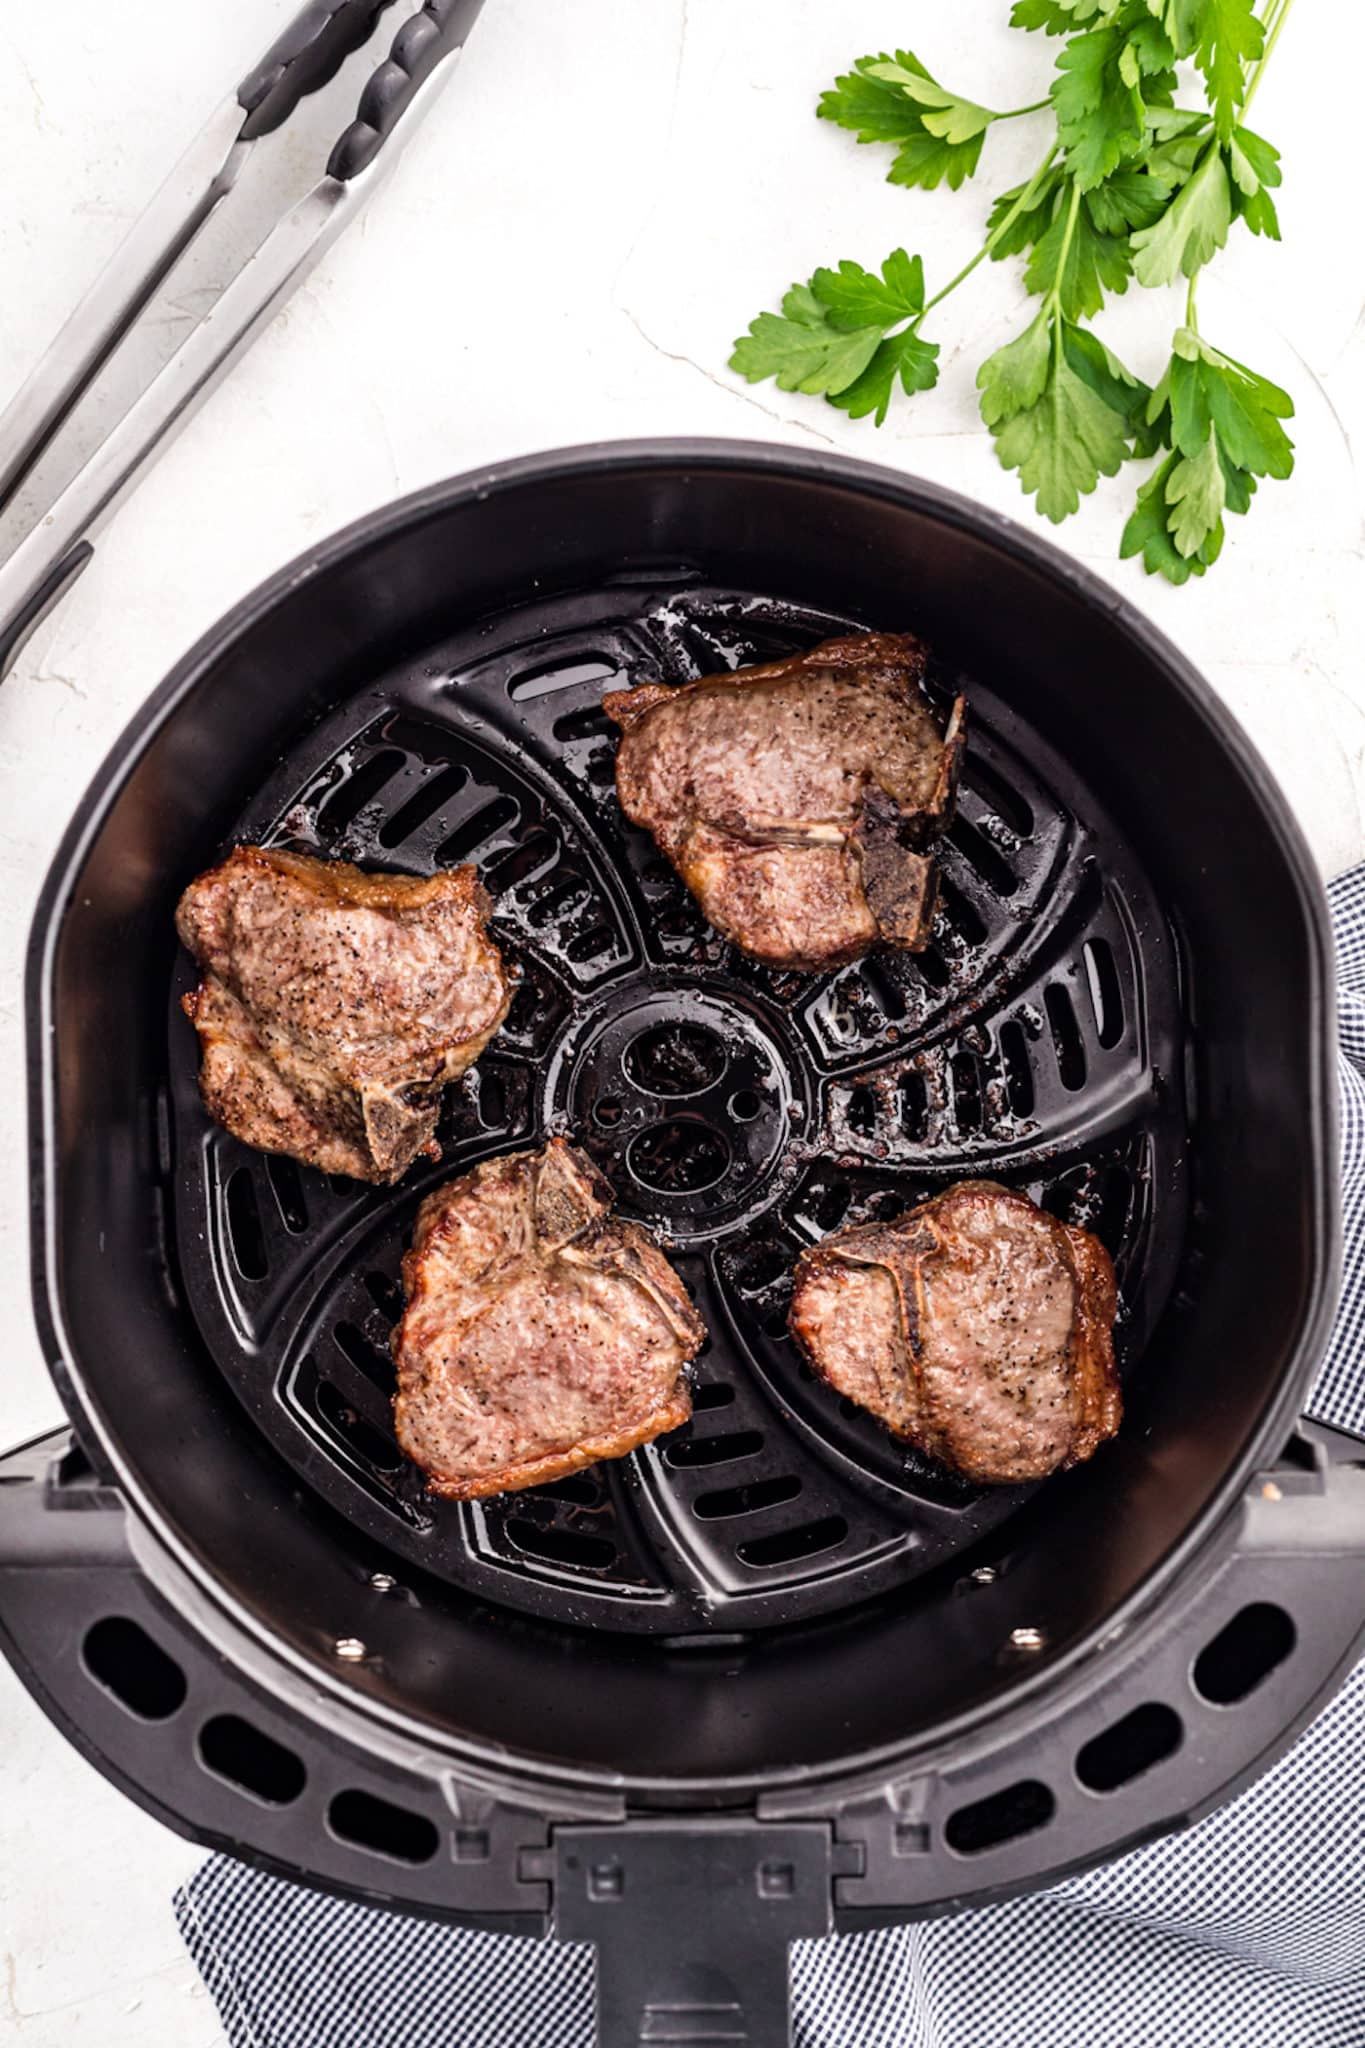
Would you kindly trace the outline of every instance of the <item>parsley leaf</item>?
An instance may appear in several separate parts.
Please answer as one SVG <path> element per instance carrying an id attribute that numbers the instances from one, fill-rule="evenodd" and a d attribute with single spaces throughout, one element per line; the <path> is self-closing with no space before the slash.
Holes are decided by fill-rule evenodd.
<path id="1" fill-rule="evenodd" d="M 1173 451 L 1138 491 L 1135 509 L 1125 527 L 1120 546 L 1121 558 L 1141 553 L 1148 574 L 1158 573 L 1177 586 L 1193 575 L 1200 576 L 1217 560 L 1225 540 L 1223 513 L 1246 514 L 1256 487 L 1256 477 L 1230 463 L 1213 430 L 1193 459 Z M 1214 460 L 1221 475 L 1221 483 L 1211 470 Z"/>
<path id="2" fill-rule="evenodd" d="M 1149 430 L 1164 437 L 1172 452 L 1141 490 L 1121 543 L 1121 555 L 1142 554 L 1146 569 L 1178 584 L 1212 564 L 1223 546 L 1225 512 L 1246 513 L 1260 475 L 1288 476 L 1293 464 L 1292 445 L 1279 422 L 1294 410 L 1287 393 L 1216 349 L 1190 328 L 1179 329 L 1167 374 L 1149 398 L 1146 411 Z"/>
<path id="3" fill-rule="evenodd" d="M 870 363 L 883 336 L 880 325 L 851 331 L 838 330 L 829 320 L 827 311 L 807 286 L 794 285 L 783 300 L 783 314 L 761 313 L 751 324 L 747 335 L 737 339 L 729 365 L 751 383 L 772 376 L 782 390 L 817 394 L 841 392 L 857 380 Z"/>
<path id="4" fill-rule="evenodd" d="M 1160 437 L 1147 422 L 1147 409 L 1152 395 L 1145 383 L 1130 372 L 1094 333 L 1083 326 L 1068 324 L 1063 330 L 1063 347 L 1071 367 L 1114 412 L 1123 416 L 1129 433 L 1135 444 L 1133 453 L 1139 456 L 1152 455 L 1161 444 Z"/>
<path id="5" fill-rule="evenodd" d="M 1051 308 L 1045 308 L 1023 336 L 985 361 L 978 375 L 983 415 L 995 436 L 998 457 L 1004 467 L 1019 470 L 1021 486 L 1036 497 L 1039 511 L 1056 524 L 1076 510 L 1081 497 L 1094 489 L 1100 475 L 1114 475 L 1130 451 L 1127 421 L 1075 368 L 1064 345 L 1066 324 Z"/>
<path id="6" fill-rule="evenodd" d="M 977 372 L 976 383 L 981 392 L 980 409 L 985 423 L 993 429 L 1040 399 L 1047 385 L 1052 349 L 1052 316 L 1045 307 L 1022 334 L 986 359 Z"/>
<path id="7" fill-rule="evenodd" d="M 1255 475 L 1287 478 L 1293 469 L 1293 445 L 1280 421 L 1293 415 L 1293 403 L 1285 391 L 1213 347 L 1200 335 L 1186 327 L 1177 331 L 1168 373 L 1171 441 L 1176 451 L 1189 458 L 1200 451 L 1212 428 L 1216 428 L 1220 447 L 1233 466 Z"/>
<path id="8" fill-rule="evenodd" d="M 1119 60 L 1121 74 L 1128 83 L 1136 86 L 1143 75 L 1161 78 L 1175 63 L 1175 48 L 1160 23 L 1150 18 L 1137 21 L 1129 30 L 1126 44 Z"/>
<path id="9" fill-rule="evenodd" d="M 1228 147 L 1228 163 L 1232 181 L 1232 202 L 1234 215 L 1244 220 L 1251 233 L 1279 241 L 1280 237 L 1278 217 L 1269 189 L 1280 184 L 1279 153 L 1271 144 L 1239 125 L 1233 131 Z"/>
<path id="10" fill-rule="evenodd" d="M 1100 310 L 1106 293 L 1121 294 L 1126 288 L 1131 269 L 1128 228 L 1155 221 L 1169 202 L 1173 187 L 1133 166 L 1124 166 L 1083 196 L 1066 257 L 1060 298 L 1064 315 L 1073 320 L 1092 316 Z M 1047 295 L 1053 288 L 1065 238 L 1067 184 L 1064 172 L 1056 166 L 1036 187 L 1034 200 L 993 240 L 990 252 L 994 261 L 1032 249 L 1024 277 L 1029 291 Z M 993 203 L 988 222 L 988 235 L 994 239 L 1025 190 L 1022 185 L 1000 195 Z"/>
<path id="11" fill-rule="evenodd" d="M 827 393 L 828 401 L 858 419 L 874 413 L 876 426 L 884 424 L 898 376 L 906 395 L 933 388 L 937 381 L 939 348 L 909 328 L 881 342 L 864 372 L 851 384 L 837 392 Z"/>
<path id="12" fill-rule="evenodd" d="M 1010 26 L 1028 31 L 1043 29 L 1049 36 L 1072 33 L 1075 26 L 1074 18 L 1062 0 L 1015 0 L 1010 17 Z"/>
<path id="13" fill-rule="evenodd" d="M 1093 491 L 1100 475 L 1115 475 L 1129 450 L 1120 421 L 1065 363 L 1056 365 L 1047 390 L 1036 404 L 1008 421 L 996 436 L 997 454 L 1004 468 L 1018 468 L 1022 489 L 1036 496 L 1039 512 L 1056 524 L 1078 509 L 1080 497 Z"/>
<path id="14" fill-rule="evenodd" d="M 980 135 L 964 145 L 953 145 L 923 132 L 908 139 L 898 151 L 887 174 L 888 182 L 900 186 L 933 189 L 944 183 L 955 191 L 977 170 L 983 139 Z"/>
<path id="15" fill-rule="evenodd" d="M 910 257 L 904 249 L 897 249 L 884 261 L 880 277 L 852 260 L 843 260 L 837 270 L 817 269 L 811 281 L 811 291 L 824 308 L 831 324 L 845 331 L 876 325 L 883 329 L 922 312 L 924 304 L 923 265 L 919 256 Z"/>
<path id="16" fill-rule="evenodd" d="M 1151 225 L 1164 211 L 1172 196 L 1173 186 L 1149 171 L 1123 164 L 1108 178 L 1085 195 L 1085 207 L 1096 230 L 1103 234 L 1115 235 Z"/>
<path id="17" fill-rule="evenodd" d="M 917 110 L 897 89 L 869 73 L 872 66 L 893 61 L 884 54 L 878 57 L 869 56 L 856 60 L 853 72 L 837 77 L 835 86 L 822 94 L 817 110 L 819 118 L 829 120 L 855 133 L 859 143 L 898 143 L 921 131 L 922 124 Z M 921 68 L 911 52 L 896 52 L 895 61 L 906 69 Z"/>
<path id="18" fill-rule="evenodd" d="M 1249 193 L 1254 192 L 1257 186 L 1279 187 L 1283 179 L 1279 167 L 1280 153 L 1272 144 L 1243 126 L 1237 126 L 1231 133 L 1229 155 L 1234 179 L 1240 189 Z"/>
<path id="19" fill-rule="evenodd" d="M 1195 61 L 1206 80 L 1217 132 L 1224 142 L 1230 138 L 1235 120 L 1246 94 L 1246 66 L 1256 61 L 1264 50 L 1265 30 L 1254 12 L 1254 0 L 1201 0 L 1198 23 L 1198 40 L 1194 52 Z"/>
<path id="20" fill-rule="evenodd" d="M 1196 168 L 1212 130 L 1210 116 L 1191 109 L 1148 105 L 1146 121 L 1150 141 L 1145 152 L 1145 166 L 1148 174 L 1174 187 L 1184 182 Z"/>
<path id="21" fill-rule="evenodd" d="M 784 299 L 782 314 L 762 313 L 736 342 L 729 366 L 752 382 L 773 376 L 780 389 L 822 395 L 857 419 L 874 413 L 878 426 L 884 421 L 897 379 L 907 393 L 932 387 L 937 379 L 938 346 L 919 338 L 915 326 L 923 310 L 925 294 L 921 259 L 898 248 L 882 263 L 880 275 L 847 258 L 835 269 L 819 268 L 807 285 L 794 284 Z"/>
<path id="22" fill-rule="evenodd" d="M 893 61 L 880 60 L 869 66 L 869 75 L 881 81 L 896 84 L 906 96 L 922 109 L 921 118 L 925 132 L 954 145 L 966 143 L 981 135 L 996 117 L 992 111 L 979 104 L 948 91 L 922 71 L 922 67 L 912 70 Z"/>
<path id="23" fill-rule="evenodd" d="M 1226 496 L 1225 476 L 1219 457 L 1216 432 L 1212 427 L 1198 454 L 1177 458 L 1166 482 L 1166 504 L 1171 508 L 1170 533 L 1179 554 L 1186 558 L 1199 553 L 1221 525 Z"/>
<path id="24" fill-rule="evenodd" d="M 1128 239 L 1097 232 L 1087 201 L 1095 195 L 1087 194 L 1076 214 L 1074 225 L 1068 230 L 1066 208 L 1059 193 L 1055 217 L 1035 246 L 1025 271 L 1025 281 L 1030 291 L 1046 295 L 1056 286 L 1061 310 L 1069 321 L 1091 316 L 1101 311 L 1106 291 L 1117 295 L 1125 292 L 1130 272 Z M 1058 264 L 1063 265 L 1059 281 Z"/>
<path id="25" fill-rule="evenodd" d="M 1143 286 L 1170 284 L 1181 274 L 1190 279 L 1225 244 L 1232 217 L 1232 200 L 1226 164 L 1221 151 L 1211 145 L 1191 178 L 1178 191 L 1165 213 L 1153 224 L 1132 234 L 1133 270 Z"/>
<path id="26" fill-rule="evenodd" d="M 1137 64 L 1125 61 L 1129 46 L 1123 30 L 1110 26 L 1072 37 L 1059 54 L 1050 96 L 1056 113 L 1059 138 L 1065 150 L 1068 169 L 1083 191 L 1098 184 L 1116 168 L 1122 158 L 1136 154 L 1144 141 L 1145 105 L 1138 85 Z"/>
<path id="27" fill-rule="evenodd" d="M 1188 559 L 1179 553 L 1169 527 L 1166 493 L 1171 474 L 1180 458 L 1171 454 L 1139 489 L 1134 510 L 1124 528 L 1119 551 L 1122 559 L 1141 553 L 1148 574 L 1161 574 L 1174 585 L 1182 585 L 1193 575 L 1203 575 L 1206 564 L 1196 556 Z"/>
<path id="28" fill-rule="evenodd" d="M 836 79 L 835 87 L 821 95 L 817 114 L 855 133 L 860 143 L 884 142 L 900 145 L 887 176 L 891 183 L 930 190 L 945 182 L 955 191 L 978 168 L 985 126 L 956 143 L 926 126 L 926 116 L 936 109 L 922 106 L 904 90 L 898 78 L 881 75 L 885 69 L 923 82 L 938 92 L 942 90 L 911 51 L 858 58 L 852 72 Z M 936 110 L 941 117 L 948 110 L 940 105 Z"/>
<path id="29" fill-rule="evenodd" d="M 1043 28 L 1050 35 L 1073 33 L 1078 25 L 1097 16 L 1107 17 L 1117 11 L 1119 0 L 1016 0 L 1010 18 L 1011 26 L 1029 30 Z"/>
<path id="30" fill-rule="evenodd" d="M 1184 58 L 1192 55 L 1199 36 L 1205 0 L 1146 0 L 1149 12 L 1158 19 L 1170 40 L 1178 57 Z"/>

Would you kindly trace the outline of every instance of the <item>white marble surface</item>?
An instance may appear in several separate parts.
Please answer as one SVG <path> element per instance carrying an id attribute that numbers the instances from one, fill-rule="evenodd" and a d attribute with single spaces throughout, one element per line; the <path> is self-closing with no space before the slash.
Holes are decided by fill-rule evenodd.
<path id="1" fill-rule="evenodd" d="M 90 569 L 0 690 L 0 972 L 0 1291 L 12 1304 L 0 1382 L 0 1443 L 60 1419 L 29 1323 L 19 974 L 31 903 L 73 802 L 130 714 L 181 651 L 239 595 L 310 542 L 366 509 L 442 475 L 525 451 L 594 438 L 683 431 L 832 445 L 938 479 L 1027 521 L 1033 516 L 993 456 L 970 389 L 975 360 L 1020 325 L 1023 297 L 1011 266 L 989 268 L 943 310 L 943 383 L 878 433 L 812 401 L 737 384 L 724 369 L 732 337 L 793 278 L 849 254 L 870 263 L 905 242 L 941 281 L 975 246 L 989 193 L 1015 181 L 1038 149 L 1030 120 L 993 136 L 975 193 L 906 194 L 882 182 L 882 156 L 811 117 L 816 93 L 858 53 L 910 41 L 936 72 L 998 106 L 1040 97 L 1056 46 L 1005 31 L 1003 0 L 562 0 L 490 0 L 456 79 L 388 185 L 122 511 Z M 1361 505 L 1350 442 L 1365 432 L 1365 281 L 1347 148 L 1365 52 L 1360 10 L 1339 4 L 1326 14 L 1299 11 L 1258 100 L 1257 121 L 1285 150 L 1282 247 L 1239 236 L 1200 291 L 1205 331 L 1294 391 L 1299 462 L 1291 484 L 1266 486 L 1212 575 L 1175 592 L 1114 555 L 1128 477 L 1104 486 L 1057 538 L 1150 612 L 1201 665 L 1267 753 L 1328 873 L 1365 854 Z M 184 143 L 280 25 L 288 0 L 141 0 L 131 9 L 96 0 L 7 0 L 1 13 L 0 402 L 19 382 Z M 175 1936 L 167 1897 L 197 1854 L 135 1811 L 59 1741 L 6 1672 L 0 1681 L 0 2038 L 36 2048 L 71 2042 L 198 2048 L 222 2037 Z M 244 204 L 249 224 L 281 190 L 300 191 L 354 101 L 354 65 L 303 136 L 267 147 Z M 168 285 L 135 376 L 175 339 L 243 238 L 225 233 Z M 1155 376 L 1180 305 L 1175 294 L 1129 293 L 1104 330 L 1139 371 Z"/>

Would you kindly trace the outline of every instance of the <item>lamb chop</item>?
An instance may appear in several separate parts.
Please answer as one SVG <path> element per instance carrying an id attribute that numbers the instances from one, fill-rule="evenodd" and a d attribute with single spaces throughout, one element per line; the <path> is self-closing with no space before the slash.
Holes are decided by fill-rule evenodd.
<path id="1" fill-rule="evenodd" d="M 616 789 L 627 817 L 651 831 L 716 928 L 756 958 L 774 966 L 818 970 L 853 959 L 878 940 L 913 951 L 927 944 L 937 895 L 931 844 L 950 822 L 964 741 L 965 701 L 959 697 L 943 734 L 919 687 L 927 656 L 911 635 L 868 634 L 830 640 L 802 655 L 673 687 L 653 683 L 606 696 L 603 707 L 623 730 L 616 761 Z"/>
<path id="2" fill-rule="evenodd" d="M 601 1459 L 619 1457 L 690 1418 L 691 1396 L 682 1368 L 697 1354 L 706 1333 L 684 1287 L 647 1231 L 612 1218 L 612 1190 L 586 1157 L 560 1137 L 539 1150 L 502 1155 L 432 1193 L 422 1205 L 403 1271 L 407 1308 L 392 1340 L 399 1381 L 394 1407 L 397 1440 L 438 1494 L 465 1500 L 547 1482 Z"/>
<path id="3" fill-rule="evenodd" d="M 1057 1221 L 1026 1198 L 989 1181 L 961 1182 L 892 1222 L 838 1231 L 799 1259 L 789 1325 L 813 1367 L 841 1393 L 879 1417 L 894 1432 L 975 1482 L 1018 1484 L 1085 1460 L 1120 1426 L 1121 1400 L 1111 1345 L 1117 1301 L 1111 1258 L 1095 1236 Z"/>
<path id="4" fill-rule="evenodd" d="M 511 992 L 500 954 L 484 931 L 489 902 L 471 866 L 426 877 L 365 873 L 350 865 L 246 845 L 188 885 L 177 908 L 177 931 L 204 974 L 184 1006 L 201 1038 L 201 1095 L 210 1114 L 246 1143 L 334 1172 L 384 1184 L 398 1180 L 419 1153 L 440 1157 L 434 1137 L 441 1088 L 471 1066 L 506 1016 Z"/>

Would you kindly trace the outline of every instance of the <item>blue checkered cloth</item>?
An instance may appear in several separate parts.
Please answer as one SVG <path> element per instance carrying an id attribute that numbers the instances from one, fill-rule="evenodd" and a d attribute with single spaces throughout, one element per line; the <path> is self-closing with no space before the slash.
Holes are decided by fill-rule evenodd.
<path id="1" fill-rule="evenodd" d="M 1257 1783 L 1194 1828 L 1031 1896 L 907 1927 L 796 1944 L 791 1955 L 796 2048 L 1365 2048 L 1365 1663 L 1290 1751 Z M 182 1934 L 217 2004 L 232 2048 L 591 2048 L 593 2031 L 591 1950 L 462 1930 L 340 1901 L 215 1856 L 175 1898 Z M 1345 1266 L 1343 1302 L 1309 1407 L 1316 1418 L 1365 1436 L 1365 961 L 1365 866 L 1330 885 L 1339 957 Z"/>

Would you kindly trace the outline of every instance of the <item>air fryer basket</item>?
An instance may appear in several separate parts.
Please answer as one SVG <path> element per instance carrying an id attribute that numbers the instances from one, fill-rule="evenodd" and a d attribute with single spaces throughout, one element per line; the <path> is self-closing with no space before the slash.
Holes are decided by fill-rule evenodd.
<path id="1" fill-rule="evenodd" d="M 105 766 L 55 864 L 35 928 L 30 975 L 37 1313 L 75 1438 L 12 1456 L 0 1487 L 0 1631 L 29 1684 L 100 1766 L 176 1826 L 313 1880 L 425 1911 L 599 1941 L 602 2036 L 634 2040 L 658 2004 L 740 2005 L 738 2039 L 783 2039 L 782 1943 L 1032 1884 L 1203 1809 L 1282 1746 L 1349 1655 L 1361 1628 L 1365 1487 L 1353 1441 L 1294 1425 L 1330 1312 L 1335 1247 L 1329 954 L 1319 890 L 1281 799 L 1239 732 L 1173 650 L 1105 588 L 1011 525 L 904 477 L 777 449 L 702 442 L 573 451 L 443 486 L 370 518 L 246 601 L 179 666 Z M 722 943 L 614 799 L 604 689 L 767 657 L 848 625 L 920 630 L 937 650 L 931 690 L 968 690 L 974 733 L 933 946 L 815 978 L 762 971 Z M 476 859 L 522 982 L 506 1029 L 446 1105 L 443 1162 L 381 1192 L 251 1153 L 205 1121 L 170 914 L 186 879 L 241 837 L 411 870 Z M 636 1213 L 668 1237 L 709 1325 L 692 1425 L 628 1460 L 490 1504 L 431 1503 L 396 1453 L 387 1410 L 398 1257 L 423 1189 L 485 1154 L 572 1131 Z M 972 1490 L 912 1455 L 802 1371 L 782 1327 L 793 1256 L 825 1231 L 985 1172 L 1100 1232 L 1117 1258 L 1127 1422 L 1093 1464 L 1034 1489 Z"/>

